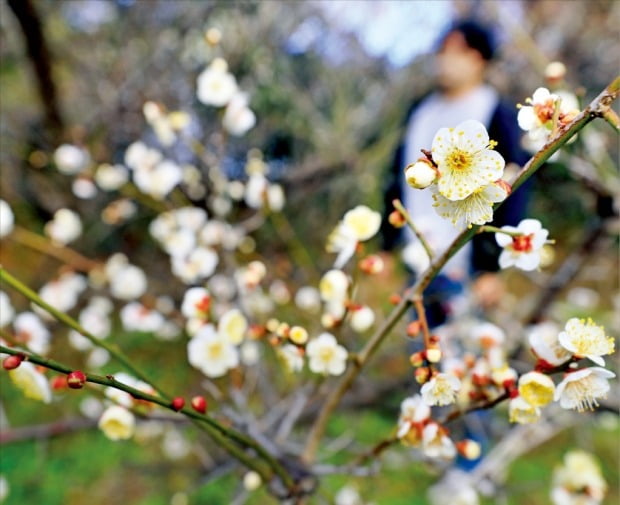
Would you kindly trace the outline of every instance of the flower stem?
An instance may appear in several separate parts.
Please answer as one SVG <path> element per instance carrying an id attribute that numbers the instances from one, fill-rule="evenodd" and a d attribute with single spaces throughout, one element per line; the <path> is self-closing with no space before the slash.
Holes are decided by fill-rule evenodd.
<path id="1" fill-rule="evenodd" d="M 150 396 L 143 399 L 165 406 L 169 406 L 171 396 L 167 394 L 136 367 L 131 362 L 116 346 L 97 338 L 84 329 L 80 324 L 68 315 L 56 309 L 44 301 L 32 290 L 0 266 L 0 280 L 7 283 L 31 301 L 44 309 L 61 322 L 80 333 L 95 345 L 104 349 L 136 377 L 151 385 L 162 397 Z M 228 429 L 212 419 L 203 416 L 198 418 L 202 423 L 206 422 L 209 427 L 209 432 L 217 442 L 233 454 L 233 447 L 228 439 L 234 440 L 256 451 L 269 464 L 282 480 L 287 487 L 291 487 L 293 483 L 292 479 L 288 473 L 262 446 L 252 439 L 238 432 Z M 181 411 L 190 418 L 196 419 L 196 413 L 188 408 Z M 106 385 L 112 385 L 107 378 Z M 239 454 L 233 455 L 238 458 Z"/>
<path id="2" fill-rule="evenodd" d="M 509 231 L 504 229 L 489 225 L 483 225 L 478 228 L 478 233 L 487 232 L 496 233 L 500 233 L 508 235 L 512 237 L 516 237 L 524 235 L 523 233 L 516 231 Z"/>
<path id="3" fill-rule="evenodd" d="M 418 229 L 412 219 L 409 213 L 402 203 L 399 199 L 394 199 L 392 202 L 394 207 L 402 214 L 411 230 L 418 239 L 422 245 L 426 252 L 430 260 L 432 261 L 434 254 L 432 249 L 421 232 Z"/>

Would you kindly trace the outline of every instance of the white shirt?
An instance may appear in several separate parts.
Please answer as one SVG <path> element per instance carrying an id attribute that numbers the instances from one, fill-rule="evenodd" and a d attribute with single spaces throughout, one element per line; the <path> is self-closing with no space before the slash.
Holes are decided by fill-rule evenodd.
<path id="1" fill-rule="evenodd" d="M 430 150 L 435 133 L 442 127 L 453 127 L 468 119 L 478 120 L 488 128 L 493 113 L 499 101 L 499 96 L 493 88 L 487 85 L 481 85 L 465 95 L 455 98 L 447 98 L 438 93 L 433 93 L 420 104 L 409 119 L 405 139 L 405 166 L 423 156 L 421 149 Z M 418 190 L 410 187 L 405 183 L 403 190 L 404 203 L 418 229 L 425 237 L 436 254 L 442 254 L 460 232 L 449 220 L 441 218 L 434 210 L 430 189 Z M 471 250 L 471 244 L 466 244 L 448 263 L 442 272 L 454 278 L 465 278 L 469 270 Z M 407 228 L 406 237 L 408 242 L 417 240 L 411 231 Z"/>

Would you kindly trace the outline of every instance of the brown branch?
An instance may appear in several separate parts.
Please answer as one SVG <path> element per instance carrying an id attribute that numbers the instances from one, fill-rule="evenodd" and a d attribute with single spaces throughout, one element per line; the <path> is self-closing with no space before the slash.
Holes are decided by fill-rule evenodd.
<path id="1" fill-rule="evenodd" d="M 43 30 L 41 19 L 32 0 L 8 0 L 8 4 L 16 17 L 21 29 L 29 58 L 31 61 L 36 79 L 38 93 L 44 110 L 45 122 L 51 134 L 52 140 L 57 141 L 62 133 L 64 123 L 60 110 L 57 89 L 53 78 L 52 65 L 52 58 Z"/>

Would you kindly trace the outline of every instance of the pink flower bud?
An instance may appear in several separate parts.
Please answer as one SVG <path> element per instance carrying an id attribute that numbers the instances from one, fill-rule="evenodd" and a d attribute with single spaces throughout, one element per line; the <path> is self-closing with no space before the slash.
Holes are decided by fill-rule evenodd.
<path id="1" fill-rule="evenodd" d="M 3 360 L 3 368 L 6 370 L 12 370 L 18 368 L 23 360 L 24 359 L 22 355 L 13 355 L 9 356 Z"/>

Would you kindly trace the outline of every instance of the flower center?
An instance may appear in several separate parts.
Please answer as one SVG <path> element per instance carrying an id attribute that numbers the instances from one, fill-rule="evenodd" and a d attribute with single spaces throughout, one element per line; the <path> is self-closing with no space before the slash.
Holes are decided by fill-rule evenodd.
<path id="1" fill-rule="evenodd" d="M 545 123 L 553 118 L 555 107 L 553 100 L 549 100 L 546 102 L 541 104 L 537 104 L 533 105 L 534 110 L 541 123 Z"/>
<path id="2" fill-rule="evenodd" d="M 462 151 L 458 149 L 454 149 L 448 156 L 448 163 L 452 169 L 460 171 L 468 168 L 471 162 L 471 156 L 469 153 Z"/>
<path id="3" fill-rule="evenodd" d="M 320 359 L 324 362 L 328 362 L 332 359 L 334 352 L 332 348 L 327 347 L 322 349 L 321 349 L 319 353 Z"/>
<path id="4" fill-rule="evenodd" d="M 220 359 L 223 353 L 223 348 L 222 344 L 218 342 L 219 343 L 213 343 L 209 348 L 209 355 L 211 359 L 215 360 Z"/>
<path id="5" fill-rule="evenodd" d="M 195 303 L 195 306 L 196 310 L 204 314 L 208 313 L 210 306 L 210 297 L 206 296 L 202 297 L 199 301 Z"/>
<path id="6" fill-rule="evenodd" d="M 520 252 L 531 252 L 533 248 L 532 241 L 534 237 L 532 233 L 528 235 L 520 235 L 513 238 L 513 242 L 512 246 L 513 250 Z"/>

